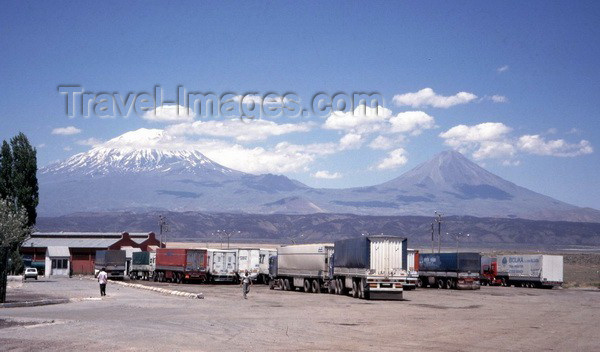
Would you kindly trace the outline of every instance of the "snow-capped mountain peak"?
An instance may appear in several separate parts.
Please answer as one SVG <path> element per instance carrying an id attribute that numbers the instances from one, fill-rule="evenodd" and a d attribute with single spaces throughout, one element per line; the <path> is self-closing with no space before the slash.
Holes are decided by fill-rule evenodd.
<path id="1" fill-rule="evenodd" d="M 89 151 L 77 154 L 64 161 L 53 164 L 40 170 L 42 174 L 62 174 L 66 173 L 89 176 L 99 176 L 114 173 L 134 173 L 161 172 L 173 174 L 216 174 L 239 175 L 243 173 L 225 167 L 213 161 L 191 146 L 178 142 L 163 130 L 143 128 L 126 133 L 94 147 Z"/>

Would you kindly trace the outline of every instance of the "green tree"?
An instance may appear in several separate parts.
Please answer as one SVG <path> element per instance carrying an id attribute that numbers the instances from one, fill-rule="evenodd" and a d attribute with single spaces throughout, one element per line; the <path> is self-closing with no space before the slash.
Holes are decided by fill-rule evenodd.
<path id="1" fill-rule="evenodd" d="M 14 193 L 12 183 L 13 163 L 12 152 L 9 144 L 4 140 L 0 152 L 0 198 L 5 199 L 14 200 Z"/>
<path id="2" fill-rule="evenodd" d="M 28 216 L 24 208 L 20 208 L 19 210 L 15 210 L 14 205 L 9 201 L 0 198 L 0 303 L 5 302 L 6 298 L 8 260 L 13 249 L 19 247 L 31 235 L 32 227 L 28 226 Z"/>
<path id="3" fill-rule="evenodd" d="M 35 225 L 37 216 L 36 208 L 39 202 L 39 190 L 37 176 L 37 154 L 35 148 L 32 147 L 27 138 L 23 133 L 19 133 L 18 135 L 12 138 L 10 142 L 12 151 L 12 184 L 16 201 L 17 207 L 23 207 L 27 213 L 28 219 L 27 225 L 31 226 Z"/>

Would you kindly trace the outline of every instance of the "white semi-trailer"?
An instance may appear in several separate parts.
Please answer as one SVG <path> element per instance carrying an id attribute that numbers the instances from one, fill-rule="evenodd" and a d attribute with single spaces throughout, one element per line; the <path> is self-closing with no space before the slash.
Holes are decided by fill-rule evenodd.
<path id="1" fill-rule="evenodd" d="M 333 263 L 333 286 L 336 293 L 341 295 L 351 291 L 353 297 L 368 299 L 402 299 L 403 293 L 403 287 L 408 278 L 407 265 L 407 239 L 399 237 L 379 235 L 381 236 L 366 236 L 336 241 L 334 245 L 335 252 Z"/>
<path id="2" fill-rule="evenodd" d="M 277 255 L 277 250 L 271 249 L 259 249 L 259 272 L 257 281 L 265 284 L 269 284 L 269 265 L 271 258 Z"/>
<path id="3" fill-rule="evenodd" d="M 239 277 L 243 277 L 247 271 L 252 280 L 255 281 L 258 279 L 260 272 L 260 249 L 256 248 L 252 248 L 250 249 L 238 249 L 238 273 Z"/>
<path id="4" fill-rule="evenodd" d="M 561 286 L 563 282 L 563 257 L 558 255 L 501 255 L 497 257 L 497 278 L 500 279 L 504 286 L 541 287 L 551 288 L 555 286 Z"/>
<path id="5" fill-rule="evenodd" d="M 238 250 L 232 249 L 233 250 L 208 249 L 208 270 L 209 280 L 213 282 L 235 282 L 238 278 L 237 274 L 238 270 Z"/>

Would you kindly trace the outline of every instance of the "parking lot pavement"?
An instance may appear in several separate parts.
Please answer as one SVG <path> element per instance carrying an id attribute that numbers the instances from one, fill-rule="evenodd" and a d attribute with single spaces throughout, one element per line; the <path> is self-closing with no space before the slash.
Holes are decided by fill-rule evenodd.
<path id="1" fill-rule="evenodd" d="M 27 286 L 32 292 L 42 291 L 82 299 L 73 303 L 41 307 L 0 309 L 0 319 L 7 321 L 33 322 L 28 325 L 0 324 L 0 345 L 4 349 L 36 349 L 59 350 L 81 348 L 88 350 L 302 350 L 473 350 L 489 349 L 500 350 L 595 350 L 600 343 L 597 328 L 600 318 L 600 290 L 545 290 L 493 287 L 485 287 L 478 291 L 453 291 L 430 289 L 405 292 L 405 301 L 364 301 L 342 296 L 270 290 L 264 285 L 253 285 L 248 300 L 243 300 L 240 286 L 153 284 L 205 295 L 203 300 L 183 298 L 108 283 L 107 297 L 94 300 L 99 294 L 96 282 L 88 279 L 59 279 Z"/>

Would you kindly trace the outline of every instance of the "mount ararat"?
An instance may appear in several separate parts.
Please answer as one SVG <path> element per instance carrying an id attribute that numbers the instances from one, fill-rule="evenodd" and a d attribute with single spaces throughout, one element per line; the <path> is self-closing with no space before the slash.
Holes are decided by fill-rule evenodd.
<path id="1" fill-rule="evenodd" d="M 270 174 L 254 175 L 231 169 L 214 162 L 195 149 L 174 143 L 164 131 L 156 129 L 140 129 L 122 135 L 89 150 L 43 168 L 39 170 L 40 200 L 38 211 L 42 216 L 57 216 L 80 212 L 131 211 L 185 211 L 263 214 L 291 214 L 344 213 L 362 215 L 411 215 L 432 216 L 435 210 L 448 215 L 545 220 L 600 222 L 600 211 L 571 205 L 521 187 L 489 172 L 455 151 L 446 151 L 396 178 L 378 185 L 344 189 L 329 189 L 313 188 L 284 176 Z"/>

